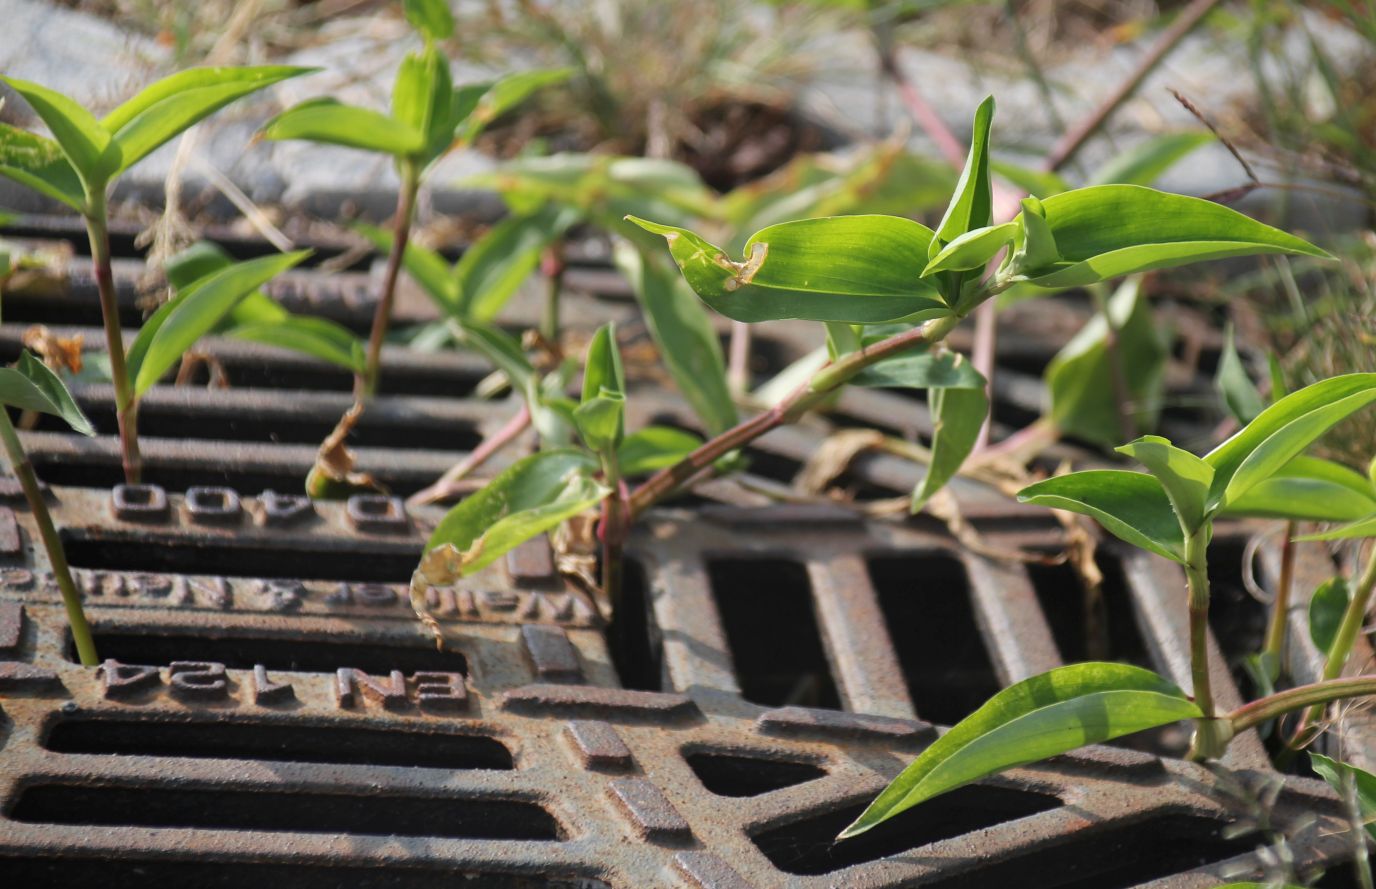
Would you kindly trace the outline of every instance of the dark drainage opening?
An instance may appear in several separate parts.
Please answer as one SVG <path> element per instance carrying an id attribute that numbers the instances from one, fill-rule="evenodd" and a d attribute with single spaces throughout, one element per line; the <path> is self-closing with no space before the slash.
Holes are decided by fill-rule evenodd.
<path id="1" fill-rule="evenodd" d="M 1268 608 L 1250 594 L 1243 583 L 1244 559 L 1246 548 L 1246 539 L 1215 539 L 1209 548 L 1208 559 L 1210 590 L 1209 624 L 1235 677 L 1243 689 L 1252 689 L 1252 682 L 1242 665 L 1243 660 L 1263 648 L 1268 618 Z"/>
<path id="2" fill-rule="evenodd" d="M 925 719 L 949 726 L 975 710 L 1000 689 L 974 616 L 966 573 L 958 560 L 945 554 L 880 556 L 868 560 L 868 570 L 900 662 L 915 709 Z"/>
<path id="3" fill-rule="evenodd" d="M 794 875 L 817 875 L 907 852 L 929 844 L 1049 810 L 1062 805 L 1057 798 L 999 787 L 970 785 L 937 797 L 913 808 L 855 838 L 836 843 L 834 838 L 864 810 L 866 802 L 757 834 L 751 839 L 778 869 Z"/>
<path id="4" fill-rule="evenodd" d="M 745 452 L 748 462 L 745 470 L 751 474 L 783 484 L 791 484 L 802 468 L 802 463 L 784 455 L 758 448 L 746 448 Z"/>
<path id="5" fill-rule="evenodd" d="M 128 787 L 89 787 L 53 783 L 30 786 L 22 790 L 8 817 L 27 823 L 251 830 L 259 831 L 473 839 L 550 841 L 560 839 L 559 827 L 551 815 L 538 805 L 526 802 L 460 799 L 414 795 L 330 794 L 301 791 L 196 790 L 154 786 Z"/>
<path id="6" fill-rule="evenodd" d="M 1222 835 L 1225 824 L 1208 818 L 1183 814 L 1163 816 L 1134 824 L 1118 824 L 1101 831 L 1086 831 L 1076 835 L 1078 840 L 1026 855 L 1001 860 L 989 868 L 931 884 L 930 889 L 961 889 L 974 885 L 1016 885 L 1025 889 L 1131 889 L 1149 881 L 1217 863 L 1252 851 L 1265 840 L 1258 836 L 1227 839 Z"/>
<path id="7" fill-rule="evenodd" d="M 653 615 L 646 573 L 643 564 L 633 559 L 625 559 L 622 589 L 622 602 L 607 630 L 612 661 L 623 688 L 654 691 L 663 690 L 662 642 Z"/>
<path id="8" fill-rule="evenodd" d="M 460 652 L 435 650 L 433 640 L 417 635 L 413 645 L 394 640 L 323 641 L 319 638 L 285 637 L 232 637 L 177 633 L 133 632 L 97 628 L 93 635 L 101 657 L 128 664 L 167 665 L 176 661 L 218 662 L 229 668 L 248 670 L 260 664 L 272 671 L 333 673 L 340 668 L 355 668 L 374 676 L 386 677 L 393 669 L 409 674 L 415 672 L 446 672 L 467 674 L 467 660 Z M 75 663 L 77 659 L 69 637 L 65 649 L 66 657 Z"/>
<path id="9" fill-rule="evenodd" d="M 707 790 L 717 795 L 731 797 L 750 797 L 824 777 L 827 771 L 811 763 L 753 757 L 714 752 L 693 752 L 685 756 L 687 762 Z"/>
<path id="10" fill-rule="evenodd" d="M 1103 575 L 1101 596 L 1094 600 L 1088 597 L 1078 573 L 1067 563 L 1055 565 L 1027 564 L 1026 569 L 1063 661 L 1069 663 L 1091 660 L 1117 661 L 1148 668 L 1152 666 L 1134 611 L 1121 563 L 1101 550 L 1095 562 Z"/>
<path id="11" fill-rule="evenodd" d="M 744 698 L 771 707 L 794 705 L 839 709 L 840 701 L 824 651 L 815 616 L 810 582 L 804 564 L 783 559 L 722 559 L 708 562 L 709 581 Z"/>
<path id="12" fill-rule="evenodd" d="M 420 557 L 420 547 L 370 548 L 355 542 L 334 548 L 310 551 L 308 539 L 279 539 L 275 545 L 253 545 L 249 540 L 217 540 L 174 538 L 107 536 L 96 537 L 67 531 L 62 541 L 71 567 L 120 571 L 171 573 L 266 579 L 340 581 L 408 584 Z"/>
<path id="13" fill-rule="evenodd" d="M 266 887 L 289 887 L 297 889 L 434 889 L 438 886 L 463 885 L 468 880 L 487 889 L 575 889 L 607 889 L 604 883 L 570 875 L 497 874 L 484 870 L 448 871 L 406 868 L 392 862 L 386 867 L 270 864 L 214 861 L 172 861 L 130 858 L 75 859 L 71 858 L 0 858 L 0 883 L 25 889 L 70 889 L 74 886 L 89 885 L 109 889 L 147 889 L 151 886 L 192 887 L 199 889 L 262 889 Z"/>
<path id="14" fill-rule="evenodd" d="M 489 737 L 435 732 L 413 732 L 327 725 L 281 724 L 241 721 L 163 722 L 144 720 L 72 718 L 57 721 L 48 732 L 42 746 L 56 753 L 236 759 L 263 761 L 463 769 L 509 770 L 513 768 L 512 756 L 504 745 Z"/>

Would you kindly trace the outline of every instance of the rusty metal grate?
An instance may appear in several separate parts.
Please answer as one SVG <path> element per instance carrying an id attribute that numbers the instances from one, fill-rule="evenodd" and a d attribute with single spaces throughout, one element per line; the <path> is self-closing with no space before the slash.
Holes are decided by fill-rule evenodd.
<path id="1" fill-rule="evenodd" d="M 439 653 L 411 615 L 404 590 L 433 511 L 411 519 L 388 497 L 313 504 L 293 495 L 313 453 L 313 426 L 275 443 L 261 433 L 286 417 L 304 425 L 336 416 L 346 397 L 319 367 L 266 350 L 213 342 L 209 348 L 249 384 L 227 393 L 161 390 L 145 406 L 152 485 L 118 488 L 114 445 L 41 430 L 28 434 L 108 663 L 94 676 L 71 662 L 59 599 L 24 512 L 0 506 L 0 872 L 12 885 L 41 887 L 94 878 L 104 885 L 421 887 L 462 876 L 490 886 L 885 887 L 1201 887 L 1260 873 L 1256 850 L 1282 837 L 1299 862 L 1319 867 L 1350 854 L 1341 807 L 1318 782 L 1275 774 L 1258 738 L 1240 738 L 1222 772 L 1178 762 L 1184 732 L 1171 727 L 1129 746 L 1091 748 L 946 795 L 855 841 L 834 847 L 830 838 L 916 751 L 1000 686 L 1086 655 L 1085 613 L 1074 585 L 1053 570 L 995 561 L 958 548 L 938 524 L 866 522 L 840 506 L 759 507 L 748 490 L 718 485 L 687 507 L 656 512 L 633 540 L 627 611 L 609 634 L 593 602 L 527 551 L 431 598 L 450 645 Z M 402 494 L 427 483 L 511 407 L 458 399 L 487 371 L 469 358 L 397 353 L 392 393 L 377 401 L 376 438 L 361 456 Z M 1104 547 L 1106 656 L 1146 664 L 1187 685 L 1188 664 L 1178 568 L 1151 557 Z M 994 547 L 1058 548 L 1060 532 L 1041 513 L 962 487 L 964 510 Z M 924 405 L 889 392 L 850 392 L 839 415 L 918 437 L 931 431 Z M 824 426 L 782 429 L 758 443 L 754 472 L 787 483 L 818 445 Z M 1221 596 L 1213 663 L 1221 706 L 1241 699 L 1227 660 L 1250 626 L 1249 601 Z M 1002 401 L 1029 410 L 1025 376 L 1056 347 L 1043 330 L 1017 343 Z M 880 456 L 857 462 L 851 473 L 875 492 L 902 491 L 915 481 L 907 463 Z M 641 417 L 692 425 L 681 403 L 648 380 L 630 401 Z M 599 294 L 579 298 L 583 324 L 631 310 L 590 266 Z M 61 294 L 6 317 L 54 322 L 66 311 Z M 780 364 L 806 348 L 785 325 L 766 350 Z M 307 272 L 293 286 L 335 307 L 348 301 Z M 23 322 L 0 327 L 0 359 L 17 349 Z M 77 394 L 91 408 L 108 404 L 108 391 L 90 386 Z M 241 412 L 258 412 L 258 428 L 231 429 Z M 1317 660 L 1297 645 L 1298 676 Z"/>

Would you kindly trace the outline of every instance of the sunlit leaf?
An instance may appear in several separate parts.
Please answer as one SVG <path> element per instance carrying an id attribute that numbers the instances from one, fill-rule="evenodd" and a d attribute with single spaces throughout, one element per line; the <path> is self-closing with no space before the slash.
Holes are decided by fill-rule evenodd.
<path id="1" fill-rule="evenodd" d="M 452 36 L 455 28 L 455 22 L 447 0 L 404 0 L 403 7 L 406 19 L 414 28 L 428 38 L 435 40 L 445 40 Z"/>
<path id="2" fill-rule="evenodd" d="M 1290 254 L 1329 258 L 1329 254 L 1302 239 L 1263 224 L 1214 202 L 1131 185 L 1107 185 L 1082 188 L 1043 199 L 1047 222 L 1064 261 L 1042 269 L 1025 270 L 1026 277 L 1041 286 L 1056 287 L 1082 286 L 1132 273 L 1227 257 L 1269 253 Z"/>
<path id="3" fill-rule="evenodd" d="M 1235 333 L 1231 324 L 1225 329 L 1224 344 L 1214 382 L 1227 408 L 1240 423 L 1248 423 L 1265 409 L 1266 402 L 1246 371 L 1235 345 Z"/>
<path id="4" fill-rule="evenodd" d="M 441 521 L 426 545 L 427 553 L 447 544 L 456 550 L 460 561 L 459 573 L 467 575 L 484 567 L 525 541 L 553 528 L 563 521 L 595 506 L 609 491 L 591 477 L 597 463 L 589 454 L 573 450 L 555 450 L 538 453 L 518 460 L 483 487 L 454 506 Z"/>
<path id="5" fill-rule="evenodd" d="M 955 271 L 982 268 L 1001 250 L 1012 242 L 1019 227 L 1018 223 L 1008 222 L 1003 224 L 975 229 L 961 235 L 942 248 L 923 270 L 923 277 L 942 271 Z"/>
<path id="6" fill-rule="evenodd" d="M 55 141 L 87 187 L 91 189 L 102 188 L 117 168 L 119 157 L 118 148 L 113 146 L 110 132 L 85 109 L 68 97 L 35 83 L 11 77 L 0 75 L 0 80 L 21 95 L 48 127 Z"/>
<path id="7" fill-rule="evenodd" d="M 794 318 L 855 323 L 874 323 L 906 317 L 944 314 L 943 306 L 931 284 L 920 280 L 932 235 L 928 228 L 910 220 L 884 216 L 847 216 L 783 223 L 759 231 L 747 241 L 745 259 L 735 263 L 720 249 L 686 229 L 634 218 L 630 219 L 648 231 L 665 236 L 672 254 L 689 285 L 711 308 L 735 320 L 751 322 Z"/>
<path id="8" fill-rule="evenodd" d="M 1303 455 L 1296 457 L 1270 477 L 1254 485 L 1240 496 L 1229 501 L 1221 511 L 1224 515 L 1332 522 L 1351 522 L 1376 513 L 1376 489 L 1365 477 L 1347 467 L 1328 460 Z"/>
<path id="9" fill-rule="evenodd" d="M 502 78 L 485 91 L 472 110 L 463 120 L 453 121 L 458 127 L 457 138 L 466 143 L 470 143 L 490 124 L 507 112 L 519 105 L 540 89 L 560 83 L 568 79 L 574 71 L 570 67 L 560 69 L 536 70 L 513 73 Z"/>
<path id="10" fill-rule="evenodd" d="M 542 251 L 565 234 L 582 217 L 577 209 L 550 205 L 526 216 L 510 216 L 498 223 L 465 251 L 453 271 L 460 317 L 487 322 L 495 318 L 521 285 L 538 266 Z"/>
<path id="11" fill-rule="evenodd" d="M 1214 473 L 1213 467 L 1194 454 L 1174 446 L 1167 439 L 1157 436 L 1145 436 L 1115 450 L 1137 460 L 1148 468 L 1161 484 L 1178 516 L 1185 534 L 1193 534 L 1203 523 L 1206 517 L 1206 503 Z"/>
<path id="12" fill-rule="evenodd" d="M 12 179 L 48 197 L 61 202 L 79 212 L 84 211 L 85 195 L 80 177 L 56 142 L 0 122 L 0 174 Z"/>
<path id="13" fill-rule="evenodd" d="M 975 112 L 971 144 L 967 159 L 949 205 L 935 233 L 936 240 L 944 246 L 964 234 L 991 224 L 993 200 L 988 151 L 989 133 L 995 108 L 994 98 L 990 95 L 982 101 Z"/>
<path id="14" fill-rule="evenodd" d="M 1370 836 L 1376 840 L 1376 775 L 1357 767 L 1311 751 L 1309 755 L 1313 771 L 1324 779 L 1342 799 L 1347 799 L 1350 792 L 1354 792 L 1362 821 Z"/>
<path id="15" fill-rule="evenodd" d="M 915 805 L 989 775 L 1095 743 L 1201 715 L 1200 709 L 1175 686 L 1153 672 L 1124 664 L 1091 662 L 1058 668 L 1022 681 L 998 693 L 922 752 L 839 837 L 853 837 Z"/>
<path id="16" fill-rule="evenodd" d="M 296 351 L 345 368 L 356 373 L 363 373 L 367 365 L 364 344 L 351 331 L 335 322 L 322 318 L 289 314 L 274 321 L 235 324 L 224 331 L 227 335 Z"/>
<path id="17" fill-rule="evenodd" d="M 647 426 L 631 434 L 627 435 L 617 450 L 617 461 L 623 476 L 632 476 L 650 473 L 671 466 L 688 455 L 704 442 L 699 437 L 688 432 L 671 427 L 659 426 Z"/>
<path id="18" fill-rule="evenodd" d="M 1360 539 L 1376 537 L 1376 513 L 1362 519 L 1319 533 L 1300 536 L 1295 539 L 1302 541 L 1327 541 L 1345 539 Z"/>
<path id="19" fill-rule="evenodd" d="M 1274 474 L 1340 421 L 1376 400 L 1376 373 L 1342 375 L 1318 382 L 1290 394 L 1268 407 L 1244 428 L 1203 458 L 1216 468 L 1211 494 L 1211 503 L 1225 506 Z"/>
<path id="20" fill-rule="evenodd" d="M 418 154 L 425 146 L 425 136 L 421 131 L 378 111 L 342 104 L 333 99 L 326 98 L 308 101 L 285 111 L 265 125 L 262 132 L 264 138 L 274 140 L 303 140 L 383 153 L 398 157 Z"/>
<path id="21" fill-rule="evenodd" d="M 1184 564 L 1184 539 L 1181 527 L 1167 494 L 1159 481 L 1149 474 L 1119 470 L 1089 470 L 1051 478 L 1025 488 L 1018 493 L 1018 501 L 1082 514 L 1094 518 L 1108 531 L 1126 542 Z"/>

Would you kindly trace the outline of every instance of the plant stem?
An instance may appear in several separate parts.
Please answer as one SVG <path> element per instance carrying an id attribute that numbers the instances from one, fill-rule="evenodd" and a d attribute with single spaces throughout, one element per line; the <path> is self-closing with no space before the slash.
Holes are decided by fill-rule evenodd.
<path id="1" fill-rule="evenodd" d="M 1349 657 L 1354 643 L 1365 622 L 1366 615 L 1376 584 L 1376 546 L 1373 546 L 1365 567 L 1345 611 L 1341 622 L 1328 651 L 1321 681 L 1335 680 L 1340 676 Z M 1308 741 L 1314 733 L 1311 727 L 1323 717 L 1323 704 L 1316 704 L 1306 712 L 1292 738 L 1290 746 L 1298 748 Z"/>
<path id="2" fill-rule="evenodd" d="M 919 347 L 941 342 L 960 321 L 959 316 L 951 315 L 933 320 L 846 355 L 822 367 L 811 379 L 769 410 L 759 414 L 706 442 L 677 463 L 656 473 L 636 489 L 629 497 L 630 521 L 673 493 L 701 471 L 723 456 L 753 441 L 773 429 L 793 422 L 862 370 L 880 361 Z"/>
<path id="3" fill-rule="evenodd" d="M 100 189 L 88 194 L 85 219 L 101 307 L 115 397 L 120 438 L 123 470 L 126 484 L 140 483 L 142 466 L 137 437 L 137 410 L 132 383 L 128 376 L 117 298 L 112 271 L 104 190 Z"/>
<path id="4" fill-rule="evenodd" d="M 751 329 L 748 323 L 732 320 L 729 344 L 727 379 L 730 391 L 735 395 L 742 395 L 748 392 L 750 387 L 750 372 L 749 363 L 751 343 Z"/>
<path id="5" fill-rule="evenodd" d="M 547 342 L 554 344 L 558 343 L 560 327 L 560 302 L 566 265 L 564 258 L 562 242 L 557 242 L 544 250 L 541 259 L 541 268 L 547 282 L 544 313 L 541 322 L 540 333 Z"/>
<path id="6" fill-rule="evenodd" d="M 14 472 L 20 482 L 49 558 L 52 570 L 62 595 L 74 644 L 82 664 L 88 667 L 97 666 L 99 662 L 89 625 L 84 613 L 80 595 L 72 578 L 60 537 L 55 528 L 33 469 L 6 410 L 0 406 L 0 437 Z"/>
<path id="7" fill-rule="evenodd" d="M 1369 675 L 1326 680 L 1288 689 L 1243 705 L 1227 715 L 1226 720 L 1231 722 L 1234 732 L 1238 733 L 1303 708 L 1312 707 L 1322 707 L 1334 701 L 1376 694 L 1376 676 Z"/>
<path id="8" fill-rule="evenodd" d="M 1208 540 L 1209 526 L 1206 522 L 1200 529 L 1186 539 L 1185 549 L 1190 633 L 1191 664 L 1194 700 L 1206 719 L 1214 718 L 1215 714 L 1208 663 L 1208 615 L 1210 595 L 1206 553 Z"/>
<path id="9" fill-rule="evenodd" d="M 463 460 L 456 464 L 434 483 L 408 498 L 406 505 L 412 507 L 436 502 L 457 492 L 457 484 L 503 448 L 518 437 L 530 426 L 531 418 L 528 403 L 523 401 L 520 410 L 502 427 L 483 441 Z"/>
<path id="10" fill-rule="evenodd" d="M 397 283 L 409 237 L 419 184 L 419 171 L 413 162 L 404 161 L 400 164 L 401 182 L 394 222 L 393 240 L 384 276 L 383 286 L 375 312 L 367 349 L 364 375 L 356 378 L 355 397 L 360 400 L 371 396 L 376 390 L 380 369 L 381 352 L 390 321 Z"/>
<path id="11" fill-rule="evenodd" d="M 1266 634 L 1263 654 L 1271 656 L 1279 667 L 1284 668 L 1284 651 L 1290 596 L 1293 579 L 1295 544 L 1293 539 L 1295 532 L 1295 522 L 1289 521 L 1285 526 L 1278 585 L 1272 604 L 1272 610 Z"/>

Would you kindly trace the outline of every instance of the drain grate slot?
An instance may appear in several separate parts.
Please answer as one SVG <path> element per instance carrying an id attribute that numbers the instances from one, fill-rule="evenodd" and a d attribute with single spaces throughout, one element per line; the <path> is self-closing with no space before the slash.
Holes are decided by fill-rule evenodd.
<path id="1" fill-rule="evenodd" d="M 107 535 L 97 537 L 66 531 L 63 542 L 71 567 L 103 570 L 214 575 L 260 579 L 342 581 L 408 584 L 420 556 L 420 546 L 366 547 L 354 541 L 347 546 L 311 549 L 312 539 L 300 536 L 272 545 L 266 540 L 227 539 L 223 540 L 160 538 L 149 535 L 140 537 Z"/>
<path id="2" fill-rule="evenodd" d="M 1117 825 L 1082 838 L 1082 842 L 1065 844 L 999 862 L 989 869 L 931 884 L 930 889 L 958 889 L 972 885 L 1016 885 L 1030 889 L 1129 889 L 1159 878 L 1213 864 L 1251 852 L 1265 840 L 1258 836 L 1227 839 L 1222 836 L 1223 824 L 1204 817 L 1180 814 L 1155 818 L 1143 823 Z"/>
<path id="3" fill-rule="evenodd" d="M 162 722 L 143 720 L 73 718 L 53 723 L 42 744 L 46 749 L 59 753 L 138 756 L 239 759 L 261 761 L 462 769 L 510 770 L 514 767 L 510 751 L 498 741 L 484 736 L 347 727 L 236 721 L 196 722 Z"/>
<path id="4" fill-rule="evenodd" d="M 706 789 L 717 795 L 731 797 L 750 797 L 824 777 L 827 771 L 812 763 L 744 756 L 721 752 L 701 751 L 687 754 L 685 759 Z"/>
<path id="5" fill-rule="evenodd" d="M 414 645 L 376 639 L 339 642 L 297 637 L 239 637 L 125 632 L 97 629 L 93 635 L 101 657 L 129 664 L 165 665 L 177 661 L 210 661 L 235 669 L 250 669 L 260 664 L 272 671 L 333 673 L 340 668 L 348 667 L 385 677 L 390 671 L 467 673 L 467 660 L 460 652 L 435 650 L 432 639 L 417 635 Z M 77 659 L 69 637 L 66 647 L 66 657 L 75 663 Z"/>
<path id="6" fill-rule="evenodd" d="M 0 882 L 25 889 L 67 889 L 82 885 L 99 886 L 103 889 L 147 889 L 151 886 L 192 887 L 199 889 L 262 889 L 266 887 L 288 887 L 297 889 L 434 889 L 438 886 L 460 885 L 469 880 L 488 889 L 607 889 L 603 882 L 570 876 L 565 878 L 554 875 L 498 874 L 479 869 L 441 870 L 406 868 L 391 863 L 386 867 L 270 864 L 210 861 L 171 861 L 134 858 L 66 859 L 0 857 Z"/>
<path id="7" fill-rule="evenodd" d="M 1085 595 L 1079 576 L 1069 564 L 1047 565 L 1029 563 L 1026 568 L 1056 644 L 1065 663 L 1093 660 L 1119 661 L 1151 669 L 1152 665 L 1141 631 L 1136 621 L 1130 596 L 1120 561 L 1100 551 L 1096 563 L 1103 575 L 1102 596 L 1098 602 L 1090 602 Z"/>
<path id="8" fill-rule="evenodd" d="M 1251 680 L 1241 663 L 1246 657 L 1263 649 L 1268 618 L 1268 609 L 1248 592 L 1243 581 L 1244 559 L 1246 552 L 1246 539 L 1216 539 L 1211 545 L 1208 559 L 1210 590 L 1210 605 L 1209 622 L 1215 637 L 1238 682 L 1245 688 L 1251 688 Z"/>
<path id="9" fill-rule="evenodd" d="M 878 556 L 868 559 L 868 569 L 914 704 L 922 718 L 950 726 L 976 709 L 1001 689 L 975 620 L 965 569 L 956 558 L 935 554 Z"/>
<path id="10" fill-rule="evenodd" d="M 643 564 L 627 557 L 624 562 L 621 606 L 614 615 L 607 630 L 612 661 L 623 687 L 636 690 L 659 691 L 664 687 L 661 639 L 653 618 L 646 573 Z"/>
<path id="11" fill-rule="evenodd" d="M 558 824 L 544 808 L 529 802 L 458 799 L 415 795 L 329 794 L 300 791 L 201 790 L 164 787 L 94 787 L 54 783 L 29 786 L 20 793 L 8 817 L 21 822 L 51 824 L 252 830 L 256 831 L 470 839 L 551 841 L 561 839 Z"/>
<path id="12" fill-rule="evenodd" d="M 1062 805 L 1056 798 L 998 787 L 971 784 L 914 807 L 854 839 L 834 843 L 836 835 L 864 811 L 864 803 L 757 834 L 752 840 L 779 870 L 798 875 L 819 875 L 913 850 L 929 844 L 1049 810 Z"/>
<path id="13" fill-rule="evenodd" d="M 723 559 L 708 561 L 709 580 L 744 698 L 768 706 L 796 705 L 840 709 L 840 700 L 822 644 L 814 610 L 811 586 L 804 564 L 784 559 Z"/>

